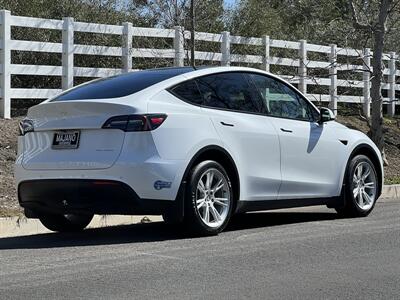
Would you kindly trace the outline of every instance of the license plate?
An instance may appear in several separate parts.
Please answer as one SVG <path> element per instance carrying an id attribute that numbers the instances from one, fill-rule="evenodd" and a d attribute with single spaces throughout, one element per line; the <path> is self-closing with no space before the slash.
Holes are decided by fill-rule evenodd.
<path id="1" fill-rule="evenodd" d="M 80 131 L 63 131 L 59 132 L 56 132 L 54 135 L 52 146 L 53 149 L 74 149 L 78 148 L 79 144 L 80 135 Z"/>

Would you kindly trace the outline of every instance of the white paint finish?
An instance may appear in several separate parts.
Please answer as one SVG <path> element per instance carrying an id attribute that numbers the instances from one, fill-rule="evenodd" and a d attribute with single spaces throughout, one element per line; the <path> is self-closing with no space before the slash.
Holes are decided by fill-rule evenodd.
<path id="1" fill-rule="evenodd" d="M 343 165 L 347 162 L 348 155 L 346 146 L 341 143 L 337 137 L 335 132 L 340 125 L 334 122 L 328 122 L 322 125 L 317 123 L 279 118 L 270 118 L 272 123 L 279 133 L 281 157 L 282 184 L 279 193 L 279 199 L 330 197 L 338 195 L 338 191 L 341 185 L 340 179 Z M 280 129 L 288 130 L 293 132 L 285 132 Z"/>
<path id="2" fill-rule="evenodd" d="M 306 40 L 301 40 L 300 42 L 299 55 L 299 66 L 298 70 L 299 80 L 299 89 L 302 93 L 306 94 L 307 92 L 307 81 L 306 83 L 307 77 L 307 51 L 306 47 L 307 43 Z"/>
<path id="3" fill-rule="evenodd" d="M 389 72 L 390 72 L 388 77 L 389 87 L 388 94 L 389 98 L 388 111 L 389 116 L 393 117 L 395 114 L 395 108 L 396 102 L 395 94 L 396 74 L 396 53 L 391 51 L 390 55 L 389 68 Z"/>
<path id="4" fill-rule="evenodd" d="M 55 131 L 43 131 L 27 133 L 24 140 L 24 152 L 22 164 L 24 168 L 31 170 L 63 170 L 70 169 L 75 170 L 102 169 L 111 167 L 118 157 L 122 147 L 124 139 L 124 133 L 120 130 L 80 129 L 80 136 L 79 147 L 75 149 L 58 150 L 52 149 L 52 144 Z"/>
<path id="5" fill-rule="evenodd" d="M 369 144 L 379 156 L 379 152 L 370 140 L 363 134 L 349 129 L 334 122 L 328 122 L 323 125 L 301 121 L 198 107 L 182 101 L 164 90 L 180 82 L 200 76 L 225 71 L 242 71 L 269 74 L 260 70 L 237 67 L 218 67 L 197 70 L 166 80 L 133 95 L 115 99 L 102 99 L 87 101 L 76 101 L 53 103 L 47 101 L 29 110 L 28 117 L 34 120 L 36 132 L 27 134 L 19 144 L 24 154 L 23 160 L 19 154 L 16 164 L 15 173 L 17 182 L 33 179 L 74 178 L 117 180 L 129 185 L 144 199 L 174 200 L 186 168 L 189 162 L 198 151 L 208 146 L 219 146 L 226 150 L 234 160 L 240 177 L 240 200 L 266 200 L 290 198 L 319 197 L 330 197 L 339 195 L 348 158 L 352 150 L 361 143 Z M 166 113 L 168 117 L 164 123 L 154 131 L 126 133 L 112 130 L 100 130 L 101 126 L 109 117 L 135 113 Z M 57 152 L 48 148 L 53 132 L 61 129 L 80 129 L 82 133 L 82 148 L 77 151 L 65 150 Z M 172 182 L 171 189 L 155 190 L 153 185 L 158 180 Z M 95 149 L 112 149 L 111 153 L 98 154 Z M 347 147 L 339 142 L 340 138 L 348 141 Z M 280 128 L 292 130 L 292 133 L 282 132 Z M 235 125 L 225 127 L 221 122 Z"/>
<path id="6" fill-rule="evenodd" d="M 61 30 L 63 27 L 63 21 L 59 20 L 51 19 L 38 18 L 30 17 L 16 16 L 12 16 L 10 22 L 11 26 L 26 27 L 36 28 Z"/>
<path id="7" fill-rule="evenodd" d="M 174 66 L 179 67 L 185 66 L 184 65 L 184 40 L 183 31 L 184 31 L 183 27 L 179 26 L 175 26 L 174 29 L 175 29 L 174 42 L 175 55 L 174 60 Z"/>
<path id="8" fill-rule="evenodd" d="M 337 71 L 336 67 L 337 61 L 337 46 L 334 44 L 331 45 L 331 50 L 329 59 L 330 65 L 329 71 L 330 83 L 329 87 L 330 99 L 329 107 L 334 113 L 336 117 L 337 114 L 337 103 L 338 99 L 337 94 L 337 87 L 338 83 L 337 76 Z"/>
<path id="9" fill-rule="evenodd" d="M 136 36 L 154 37 L 173 38 L 174 38 L 175 34 L 175 30 L 173 29 L 152 28 L 133 27 L 133 35 Z"/>
<path id="10" fill-rule="evenodd" d="M 74 46 L 74 53 L 76 54 L 91 55 L 112 56 L 122 56 L 124 50 L 120 47 L 98 46 L 100 45 L 83 45 L 77 44 L 75 45 Z"/>
<path id="11" fill-rule="evenodd" d="M 269 62 L 270 52 L 270 40 L 269 36 L 265 35 L 264 37 L 263 35 L 262 41 L 264 54 L 263 61 L 263 70 L 269 72 L 270 68 Z"/>
<path id="12" fill-rule="evenodd" d="M 195 39 L 197 40 L 213 42 L 221 42 L 221 38 L 222 38 L 221 34 L 210 33 L 202 32 L 195 32 Z M 189 31 L 187 37 L 189 40 L 190 36 L 190 32 Z M 186 31 L 185 33 L 185 38 L 186 36 Z"/>
<path id="13" fill-rule="evenodd" d="M 364 99 L 363 104 L 363 110 L 364 116 L 369 117 L 370 117 L 370 75 L 372 70 L 371 65 L 371 58 L 370 49 L 366 47 L 363 51 L 363 70 L 364 68 L 363 77 L 363 95 Z"/>
<path id="14" fill-rule="evenodd" d="M 54 66 L 36 65 L 14 64 L 12 65 L 11 66 L 11 73 L 17 75 L 38 75 L 57 76 L 61 76 L 62 74 L 62 67 L 60 66 Z"/>
<path id="15" fill-rule="evenodd" d="M 211 145 L 222 146 L 222 142 L 210 120 L 209 115 L 201 113 L 200 107 L 189 104 L 177 98 L 170 93 L 164 90 L 152 97 L 148 105 L 148 113 L 160 113 L 167 112 L 168 116 L 162 126 L 152 132 L 154 139 L 155 145 L 160 156 L 165 159 L 172 160 L 190 160 L 201 148 Z M 171 145 L 176 145 L 178 141 L 185 141 L 185 143 L 180 143 L 179 148 Z"/>
<path id="16" fill-rule="evenodd" d="M 221 65 L 224 66 L 229 66 L 231 61 L 230 44 L 230 33 L 226 31 L 221 33 L 222 37 L 221 48 L 222 57 L 221 58 Z"/>
<path id="17" fill-rule="evenodd" d="M 10 49 L 13 50 L 20 50 L 25 51 L 40 52 L 57 53 L 61 53 L 62 51 L 62 43 L 45 42 L 31 41 L 15 40 L 11 40 L 9 41 Z"/>
<path id="18" fill-rule="evenodd" d="M 123 69 L 103 68 L 98 68 L 78 67 L 74 67 L 74 76 L 83 77 L 106 77 L 116 75 L 123 73 Z"/>
<path id="19" fill-rule="evenodd" d="M 133 48 L 132 51 L 132 56 L 134 57 L 147 58 L 156 58 L 154 57 L 161 58 L 175 58 L 176 53 L 174 49 L 159 49 L 139 48 Z"/>
<path id="20" fill-rule="evenodd" d="M 234 54 L 230 54 L 229 57 L 227 56 L 229 59 L 229 63 L 232 62 L 251 63 L 261 64 L 263 61 L 264 57 L 260 55 L 248 55 Z M 222 64 L 227 62 L 222 62 L 221 65 L 226 66 L 228 66 L 226 64 Z M 224 56 L 222 53 L 222 57 L 224 57 Z"/>
<path id="21" fill-rule="evenodd" d="M 0 51 L 0 62 L 1 66 L 0 85 L 1 89 L 0 112 L 0 118 L 11 118 L 11 97 L 10 93 L 11 85 L 11 52 L 8 41 L 11 39 L 11 27 L 10 23 L 11 15 L 10 11 L 5 10 L 1 10 L 0 13 L 1 22 L 0 27 L 0 35 L 2 47 Z"/>
<path id="22" fill-rule="evenodd" d="M 126 22 L 122 25 L 124 26 L 122 42 L 122 47 L 123 51 L 122 55 L 123 67 L 124 72 L 129 72 L 132 68 L 132 44 L 133 30 L 132 23 Z"/>
<path id="23" fill-rule="evenodd" d="M 61 93 L 63 91 L 60 89 L 30 89 L 14 88 L 12 89 L 11 90 L 11 96 L 12 98 L 23 99 L 46 99 L 57 95 Z"/>
<path id="24" fill-rule="evenodd" d="M 123 31 L 123 26 L 113 25 L 102 24 L 92 23 L 79 22 L 75 22 L 75 31 L 93 33 L 110 34 L 121 35 Z"/>
<path id="25" fill-rule="evenodd" d="M 66 90 L 73 87 L 73 81 L 74 75 L 73 77 L 74 55 L 74 22 L 73 18 L 63 18 L 63 22 L 62 39 L 63 43 L 62 62 L 62 66 L 63 70 L 62 74 L 62 90 Z"/>
<path id="26" fill-rule="evenodd" d="M 289 49 L 294 49 L 298 50 L 300 48 L 300 44 L 299 42 L 289 41 L 279 40 L 271 39 L 270 41 L 270 45 L 271 47 Z"/>
<path id="27" fill-rule="evenodd" d="M 211 109 L 207 108 L 202 108 L 203 112 L 210 117 L 223 143 L 225 149 L 231 154 L 236 163 L 240 177 L 241 184 L 240 189 L 240 199 L 245 200 L 270 200 L 277 199 L 279 187 L 281 182 L 280 169 L 280 157 L 278 136 L 276 130 L 265 116 Z M 232 125 L 230 126 L 223 125 L 221 122 Z"/>
<path id="28" fill-rule="evenodd" d="M 257 46 L 262 45 L 262 39 L 260 38 L 251 37 L 237 36 L 230 36 L 230 43 L 235 44 L 255 45 Z"/>

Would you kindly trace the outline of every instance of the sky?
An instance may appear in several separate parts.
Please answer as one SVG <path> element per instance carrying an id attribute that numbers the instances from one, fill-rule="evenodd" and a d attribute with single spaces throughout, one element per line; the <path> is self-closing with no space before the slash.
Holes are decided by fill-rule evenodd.
<path id="1" fill-rule="evenodd" d="M 235 4 L 236 0 L 224 0 L 224 4 L 228 6 L 230 6 L 234 4 Z"/>

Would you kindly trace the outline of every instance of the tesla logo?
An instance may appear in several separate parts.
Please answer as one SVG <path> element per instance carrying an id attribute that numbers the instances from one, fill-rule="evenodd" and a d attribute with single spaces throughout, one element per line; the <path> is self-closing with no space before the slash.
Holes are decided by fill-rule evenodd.
<path id="1" fill-rule="evenodd" d="M 154 183 L 154 188 L 157 190 L 161 190 L 163 188 L 170 188 L 172 183 L 171 182 L 161 181 L 159 180 Z"/>
<path id="2" fill-rule="evenodd" d="M 62 203 L 65 207 L 69 205 L 68 204 L 67 200 L 62 200 Z"/>

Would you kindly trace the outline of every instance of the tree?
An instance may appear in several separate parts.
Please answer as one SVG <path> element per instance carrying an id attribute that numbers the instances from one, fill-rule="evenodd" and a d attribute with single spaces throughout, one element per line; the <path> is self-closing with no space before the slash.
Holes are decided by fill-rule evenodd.
<path id="1" fill-rule="evenodd" d="M 387 163 L 384 146 L 383 119 L 382 105 L 383 101 L 381 89 L 383 78 L 383 68 L 382 59 L 386 35 L 388 31 L 387 20 L 394 11 L 399 1 L 390 0 L 364 1 L 356 4 L 353 0 L 349 0 L 349 4 L 354 28 L 371 34 L 373 39 L 372 75 L 371 84 L 371 99 L 372 103 L 370 135 L 382 154 L 382 155 L 386 165 Z"/>

